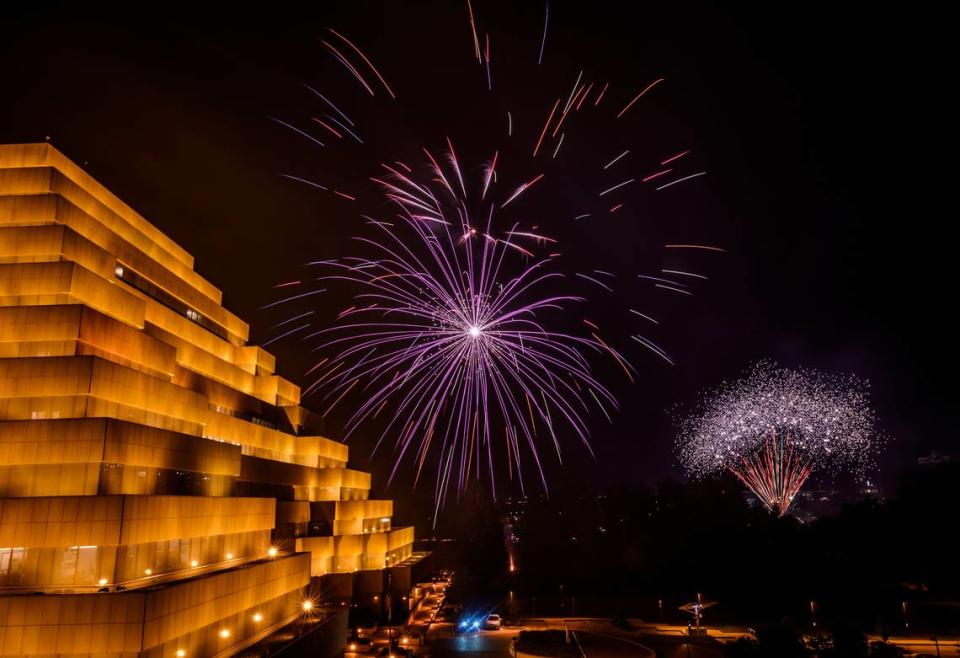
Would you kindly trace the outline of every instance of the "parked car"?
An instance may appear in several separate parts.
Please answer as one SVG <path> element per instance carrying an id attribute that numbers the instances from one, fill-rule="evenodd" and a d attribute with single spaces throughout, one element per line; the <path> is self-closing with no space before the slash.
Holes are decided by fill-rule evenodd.
<path id="1" fill-rule="evenodd" d="M 502 625 L 501 615 L 497 614 L 491 614 L 487 616 L 484 625 L 484 630 L 500 630 Z"/>
<path id="2" fill-rule="evenodd" d="M 361 625 L 356 628 L 356 635 L 364 637 L 371 637 L 375 634 L 378 629 L 378 625 L 374 624 L 368 625 Z"/>
<path id="3" fill-rule="evenodd" d="M 423 634 L 416 630 L 410 629 L 403 632 L 400 636 L 398 642 L 402 648 L 412 648 L 422 646 L 424 639 Z"/>
<path id="4" fill-rule="evenodd" d="M 349 639 L 345 648 L 347 652 L 356 653 L 371 653 L 374 647 L 372 640 L 368 637 L 354 637 Z"/>

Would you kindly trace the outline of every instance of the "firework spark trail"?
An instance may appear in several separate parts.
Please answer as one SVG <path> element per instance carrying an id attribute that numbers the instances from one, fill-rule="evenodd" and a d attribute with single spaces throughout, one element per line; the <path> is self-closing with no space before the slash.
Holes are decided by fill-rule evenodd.
<path id="1" fill-rule="evenodd" d="M 580 97 L 575 107 L 576 111 L 579 111 L 582 105 L 593 88 L 594 82 L 591 81 L 584 92 Z"/>
<path id="2" fill-rule="evenodd" d="M 618 161 L 624 157 L 629 154 L 630 150 L 625 150 L 619 155 L 605 165 L 602 169 L 606 170 Z"/>
<path id="3" fill-rule="evenodd" d="M 593 283 L 603 288 L 612 293 L 614 290 L 610 287 L 597 279 L 588 275 L 580 273 L 576 273 L 576 277 L 577 276 Z"/>
<path id="4" fill-rule="evenodd" d="M 299 177 L 291 175 L 285 174 L 279 174 L 281 177 L 308 185 L 317 189 L 324 191 L 329 191 L 328 188 L 318 183 Z"/>
<path id="5" fill-rule="evenodd" d="M 637 277 L 638 278 L 649 280 L 656 282 L 663 283 L 676 286 L 686 287 L 686 284 L 678 282 L 668 279 L 660 277 L 649 275 L 638 274 Z"/>
<path id="6" fill-rule="evenodd" d="M 848 470 L 862 476 L 871 463 L 878 443 L 873 413 L 870 407 L 866 382 L 851 376 L 827 376 L 814 371 L 778 368 L 770 362 L 760 362 L 743 378 L 707 394 L 694 413 L 680 420 L 677 448 L 680 461 L 691 476 L 702 477 L 723 470 L 733 473 L 771 510 L 781 515 L 786 513 L 809 475 L 817 469 Z"/>
<path id="7" fill-rule="evenodd" d="M 491 58 L 490 39 L 489 34 L 485 34 L 485 54 L 484 58 L 485 62 L 486 74 L 488 86 L 488 91 L 492 91 L 491 62 Z"/>
<path id="8" fill-rule="evenodd" d="M 544 177 L 544 173 L 539 175 L 527 182 L 520 185 L 510 197 L 509 197 L 502 203 L 501 208 L 503 208 Z"/>
<path id="9" fill-rule="evenodd" d="M 574 104 L 580 97 L 584 89 L 584 85 L 581 85 L 562 112 L 560 118 L 551 135 L 552 137 L 556 137 L 559 131 L 574 105 Z"/>
<path id="10" fill-rule="evenodd" d="M 634 182 L 636 180 L 632 178 L 628 180 L 615 185 L 599 193 L 599 197 L 605 196 L 607 194 Z"/>
<path id="11" fill-rule="evenodd" d="M 490 183 L 494 173 L 499 152 L 498 150 L 494 154 L 487 168 L 485 177 L 484 178 L 483 189 L 481 195 L 481 201 L 484 200 L 489 189 Z"/>
<path id="12" fill-rule="evenodd" d="M 703 280 L 708 280 L 708 277 L 704 275 L 679 270 L 667 269 L 661 269 L 661 272 L 666 273 L 697 278 Z"/>
<path id="13" fill-rule="evenodd" d="M 279 124 L 304 137 L 314 143 L 325 148 L 325 144 L 308 133 L 286 122 L 271 116 L 270 119 Z"/>
<path id="14" fill-rule="evenodd" d="M 330 114 L 324 113 L 325 118 L 335 124 L 344 131 L 352 136 L 358 143 L 363 144 L 363 140 L 349 127 L 344 124 Z"/>
<path id="15" fill-rule="evenodd" d="M 323 121 L 316 117 L 312 117 L 312 120 L 322 126 L 332 134 L 339 139 L 342 139 L 343 135 Z"/>
<path id="16" fill-rule="evenodd" d="M 680 158 L 685 156 L 691 152 L 689 150 L 685 150 L 675 155 L 670 157 L 669 157 L 659 163 L 662 167 Z"/>
<path id="17" fill-rule="evenodd" d="M 664 80 L 662 77 L 652 82 L 640 92 L 617 114 L 617 118 L 619 119 L 642 97 L 655 86 Z"/>
<path id="18" fill-rule="evenodd" d="M 672 366 L 675 364 L 671 357 L 665 351 L 648 339 L 638 334 L 636 335 L 632 335 L 631 338 L 645 347 L 664 360 Z"/>
<path id="19" fill-rule="evenodd" d="M 396 95 L 379 71 L 370 60 L 357 46 L 344 36 L 339 33 L 332 28 L 328 28 L 329 31 L 343 41 L 359 55 L 377 77 L 392 99 L 396 99 Z"/>
<path id="20" fill-rule="evenodd" d="M 685 290 L 668 285 L 658 283 L 653 285 L 657 288 L 663 289 L 690 296 L 692 296 L 693 292 Z"/>
<path id="21" fill-rule="evenodd" d="M 307 324 L 302 325 L 283 333 L 265 341 L 260 346 L 265 348 L 265 347 L 281 339 L 308 328 L 311 326 L 308 322 Z"/>
<path id="22" fill-rule="evenodd" d="M 577 90 L 583 88 L 579 85 L 583 75 L 583 71 L 580 70 L 577 77 L 567 101 L 564 106 L 563 113 L 566 113 L 574 102 Z"/>
<path id="23" fill-rule="evenodd" d="M 561 146 L 562 146 L 565 134 L 566 133 L 562 133 L 559 139 L 555 149 L 553 153 L 552 158 L 556 158 L 557 154 L 559 151 Z"/>
<path id="24" fill-rule="evenodd" d="M 695 173 L 656 187 L 657 191 L 668 188 L 676 184 L 695 178 L 705 175 L 707 172 L 704 171 Z"/>
<path id="25" fill-rule="evenodd" d="M 299 299 L 318 294 L 320 294 L 327 291 L 324 289 L 317 289 L 304 293 L 288 297 L 268 304 L 260 307 L 260 310 L 264 310 L 275 307 L 282 304 Z"/>
<path id="26" fill-rule="evenodd" d="M 664 248 L 685 249 L 697 249 L 717 252 L 726 253 L 726 250 L 722 248 L 708 245 L 688 244 L 665 244 Z"/>
<path id="27" fill-rule="evenodd" d="M 297 315 L 273 325 L 270 328 L 271 331 L 285 325 L 308 316 L 313 314 L 315 312 L 311 310 L 304 313 Z"/>
<path id="28" fill-rule="evenodd" d="M 661 324 L 657 320 L 647 315 L 636 310 L 632 308 L 628 311 L 634 314 L 647 320 L 656 325 Z"/>
<path id="29" fill-rule="evenodd" d="M 673 171 L 671 167 L 654 173 L 647 176 L 642 179 L 643 184 L 644 183 L 648 182 Z"/>
<path id="30" fill-rule="evenodd" d="M 479 63 L 481 60 L 481 55 L 479 42 L 477 34 L 475 21 L 471 3 L 470 0 L 466 0 L 466 3 L 468 11 L 468 18 L 474 47 L 475 57 Z"/>
<path id="31" fill-rule="evenodd" d="M 373 90 L 360 73 L 338 49 L 326 40 L 321 40 L 321 43 L 328 48 L 328 49 L 360 83 L 367 91 L 371 96 L 375 96 L 375 92 Z"/>
<path id="32" fill-rule="evenodd" d="M 594 107 L 598 106 L 602 99 L 609 86 L 609 83 L 605 83 L 603 87 L 599 93 L 594 103 Z"/>
<path id="33" fill-rule="evenodd" d="M 549 18 L 549 2 L 545 2 L 545 11 L 544 26 L 538 60 L 538 65 L 542 64 L 545 46 L 547 37 L 547 33 Z"/>
<path id="34" fill-rule="evenodd" d="M 328 105 L 348 123 L 352 126 L 355 125 L 353 121 L 332 102 L 317 90 L 309 85 L 305 84 L 303 86 L 322 100 Z"/>
<path id="35" fill-rule="evenodd" d="M 548 116 L 543 129 L 533 150 L 533 157 L 536 157 L 537 154 L 552 120 L 561 99 L 559 97 L 554 104 Z"/>

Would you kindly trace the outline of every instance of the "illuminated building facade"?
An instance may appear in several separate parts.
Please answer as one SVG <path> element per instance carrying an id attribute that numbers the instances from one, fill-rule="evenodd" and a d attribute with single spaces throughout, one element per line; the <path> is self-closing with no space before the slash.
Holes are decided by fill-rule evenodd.
<path id="1" fill-rule="evenodd" d="M 392 501 L 369 499 L 370 474 L 349 469 L 347 446 L 318 435 L 316 417 L 300 406 L 300 388 L 274 373 L 274 356 L 248 342 L 248 325 L 221 306 L 221 292 L 194 271 L 192 257 L 50 145 L 0 145 L 0 656 L 99 656 L 174 658 L 249 654 L 277 632 L 310 617 L 335 616 L 320 605 L 333 600 L 400 599 L 423 555 L 413 553 L 413 528 L 391 526 Z"/>

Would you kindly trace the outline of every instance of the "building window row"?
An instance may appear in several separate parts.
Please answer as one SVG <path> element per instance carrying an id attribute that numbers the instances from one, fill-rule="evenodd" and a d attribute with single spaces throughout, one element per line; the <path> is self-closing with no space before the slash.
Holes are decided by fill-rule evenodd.
<path id="1" fill-rule="evenodd" d="M 124 282 L 174 311 L 186 317 L 198 325 L 225 340 L 229 340 L 229 334 L 225 328 L 186 304 L 138 273 L 117 262 L 115 269 L 115 277 Z"/>

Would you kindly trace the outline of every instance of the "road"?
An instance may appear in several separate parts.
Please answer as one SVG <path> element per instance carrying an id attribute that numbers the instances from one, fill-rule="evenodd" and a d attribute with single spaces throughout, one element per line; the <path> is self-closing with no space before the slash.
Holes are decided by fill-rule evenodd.
<path id="1" fill-rule="evenodd" d="M 442 658 L 454 656 L 478 656 L 492 658 L 509 658 L 511 644 L 516 633 L 508 631 L 492 632 L 483 632 L 468 634 L 452 634 L 449 625 L 441 625 L 447 628 L 435 627 L 430 634 L 431 640 L 429 644 L 420 655 Z"/>
<path id="2" fill-rule="evenodd" d="M 456 656 L 478 656 L 492 658 L 509 658 L 511 644 L 518 631 L 513 629 L 504 629 L 500 631 L 485 631 L 469 634 L 453 634 L 450 624 L 438 624 L 431 627 L 429 645 L 420 651 L 417 655 L 445 658 Z M 654 658 L 654 652 L 646 647 L 635 639 L 598 632 L 580 630 L 575 633 L 587 658 Z M 713 658 L 713 654 L 691 653 L 692 658 Z"/>
<path id="3" fill-rule="evenodd" d="M 638 658 L 654 658 L 654 651 L 634 639 L 621 637 L 604 633 L 593 632 L 580 630 L 575 632 L 577 639 L 587 658 L 619 658 L 623 656 L 634 656 Z"/>

